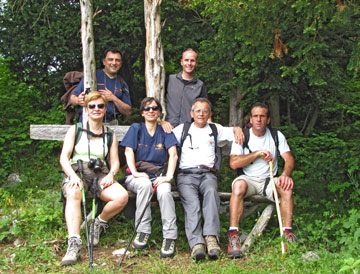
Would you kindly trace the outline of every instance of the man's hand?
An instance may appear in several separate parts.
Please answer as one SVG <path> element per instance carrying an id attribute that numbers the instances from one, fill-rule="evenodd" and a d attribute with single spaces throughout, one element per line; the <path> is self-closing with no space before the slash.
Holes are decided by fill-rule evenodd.
<path id="1" fill-rule="evenodd" d="M 99 90 L 100 93 L 106 97 L 107 101 L 114 101 L 115 97 L 114 99 L 115 96 L 109 89 L 105 87 L 105 89 Z"/>
<path id="2" fill-rule="evenodd" d="M 293 181 L 291 177 L 285 174 L 282 174 L 279 178 L 278 176 L 277 184 L 284 190 L 292 190 L 294 185 Z"/>
<path id="3" fill-rule="evenodd" d="M 162 121 L 160 124 L 163 129 L 166 133 L 171 133 L 173 128 L 173 127 L 170 122 L 166 121 Z"/>
<path id="4" fill-rule="evenodd" d="M 233 127 L 234 136 L 235 140 L 235 143 L 239 144 L 243 144 L 244 140 L 245 140 L 245 136 L 242 129 L 239 127 Z"/>
<path id="5" fill-rule="evenodd" d="M 84 106 L 85 94 L 85 92 L 81 92 L 77 98 L 77 104 L 81 106 Z"/>
<path id="6" fill-rule="evenodd" d="M 267 163 L 272 162 L 274 161 L 274 157 L 271 153 L 270 151 L 257 151 L 260 153 L 260 157 L 262 157 Z"/>

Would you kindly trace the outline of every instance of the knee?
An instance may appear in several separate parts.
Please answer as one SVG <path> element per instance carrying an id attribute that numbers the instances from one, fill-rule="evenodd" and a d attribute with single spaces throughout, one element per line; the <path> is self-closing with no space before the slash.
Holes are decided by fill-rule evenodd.
<path id="1" fill-rule="evenodd" d="M 245 196 L 247 189 L 247 185 L 245 181 L 243 180 L 239 180 L 234 183 L 232 191 L 232 195 L 237 196 L 235 197 L 243 198 Z"/>
<path id="2" fill-rule="evenodd" d="M 80 201 L 81 199 L 81 190 L 77 188 L 67 188 L 66 191 L 66 198 L 67 202 L 76 201 Z"/>
<path id="3" fill-rule="evenodd" d="M 138 191 L 151 191 L 152 189 L 152 183 L 149 179 L 143 178 L 142 178 L 138 185 Z"/>

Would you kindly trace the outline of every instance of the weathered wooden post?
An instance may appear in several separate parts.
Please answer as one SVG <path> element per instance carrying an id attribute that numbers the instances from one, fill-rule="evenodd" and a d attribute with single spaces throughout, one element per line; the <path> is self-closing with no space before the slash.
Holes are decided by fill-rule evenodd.
<path id="1" fill-rule="evenodd" d="M 160 7 L 162 0 L 144 0 L 144 11 L 146 34 L 145 64 L 145 68 L 146 90 L 147 96 L 155 97 L 160 101 L 163 106 L 165 106 L 165 73 L 163 53 L 163 49 L 161 41 L 161 34 L 160 13 Z M 164 107 L 163 109 L 163 114 L 166 114 Z"/>
<path id="2" fill-rule="evenodd" d="M 82 47 L 83 45 L 82 52 L 83 67 L 84 77 L 84 91 L 97 90 L 96 77 L 96 66 L 94 50 L 93 20 L 93 0 L 80 0 L 81 14 L 81 29 Z M 83 124 L 87 119 L 87 115 L 86 111 L 83 111 Z"/>

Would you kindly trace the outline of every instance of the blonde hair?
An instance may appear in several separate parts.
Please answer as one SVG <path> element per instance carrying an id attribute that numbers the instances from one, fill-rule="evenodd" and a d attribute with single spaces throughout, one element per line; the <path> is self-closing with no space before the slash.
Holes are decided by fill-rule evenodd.
<path id="1" fill-rule="evenodd" d="M 85 98 L 84 103 L 85 107 L 87 107 L 89 102 L 90 102 L 97 99 L 101 98 L 104 102 L 106 108 L 108 104 L 108 102 L 105 96 L 99 92 L 97 91 L 92 91 L 86 95 Z"/>

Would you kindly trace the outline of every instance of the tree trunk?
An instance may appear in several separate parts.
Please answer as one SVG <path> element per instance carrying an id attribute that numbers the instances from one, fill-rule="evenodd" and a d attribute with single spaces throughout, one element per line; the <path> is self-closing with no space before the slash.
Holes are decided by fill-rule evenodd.
<path id="1" fill-rule="evenodd" d="M 319 111 L 318 105 L 312 105 L 313 113 L 309 122 L 309 123 L 306 128 L 304 133 L 304 137 L 309 137 L 313 130 L 316 123 L 318 117 Z"/>
<path id="2" fill-rule="evenodd" d="M 94 50 L 93 20 L 93 0 L 80 0 L 81 14 L 81 27 L 82 49 L 83 70 L 84 74 L 84 91 L 97 90 L 96 79 L 96 66 Z M 83 123 L 88 120 L 86 111 L 83 111 Z"/>
<path id="3" fill-rule="evenodd" d="M 280 109 L 279 96 L 276 92 L 276 94 L 273 94 L 270 98 L 269 103 L 271 119 L 271 126 L 274 127 L 279 127 L 280 125 Z"/>
<path id="4" fill-rule="evenodd" d="M 145 61 L 145 70 L 146 92 L 147 96 L 158 98 L 162 105 L 165 106 L 165 73 L 163 53 L 163 49 L 161 41 L 160 7 L 162 0 L 144 0 L 144 14 L 145 18 L 146 38 Z M 163 106 L 163 115 L 165 118 L 166 112 Z"/>
<path id="5" fill-rule="evenodd" d="M 243 97 L 243 95 L 239 86 L 234 92 L 230 93 L 229 100 L 229 126 L 238 126 L 243 127 L 244 125 L 244 110 L 239 105 L 240 102 Z"/>

